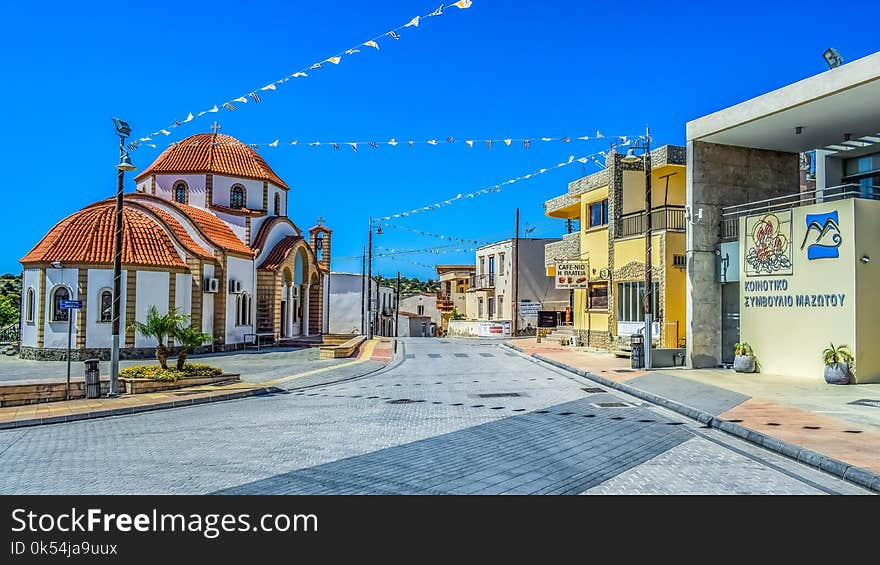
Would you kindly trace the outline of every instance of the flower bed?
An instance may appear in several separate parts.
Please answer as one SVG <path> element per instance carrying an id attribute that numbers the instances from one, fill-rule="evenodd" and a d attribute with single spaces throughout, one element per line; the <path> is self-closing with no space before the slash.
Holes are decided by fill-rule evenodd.
<path id="1" fill-rule="evenodd" d="M 216 377 L 223 374 L 223 370 L 219 368 L 204 364 L 189 363 L 181 371 L 176 368 L 163 369 L 157 365 L 146 365 L 134 366 L 123 369 L 119 372 L 120 377 L 130 379 L 146 379 L 167 382 L 176 382 L 182 378 L 191 377 Z"/>

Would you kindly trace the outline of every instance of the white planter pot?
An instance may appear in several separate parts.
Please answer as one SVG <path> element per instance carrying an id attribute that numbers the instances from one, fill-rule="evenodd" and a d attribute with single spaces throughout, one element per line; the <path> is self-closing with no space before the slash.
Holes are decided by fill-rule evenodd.
<path id="1" fill-rule="evenodd" d="M 851 376 L 849 372 L 849 367 L 847 363 L 836 363 L 836 364 L 825 365 L 824 376 L 827 383 L 832 384 L 849 384 L 851 381 Z"/>
<path id="2" fill-rule="evenodd" d="M 755 357 L 752 355 L 736 355 L 733 363 L 733 367 L 736 372 L 743 373 L 754 373 L 756 368 Z"/>

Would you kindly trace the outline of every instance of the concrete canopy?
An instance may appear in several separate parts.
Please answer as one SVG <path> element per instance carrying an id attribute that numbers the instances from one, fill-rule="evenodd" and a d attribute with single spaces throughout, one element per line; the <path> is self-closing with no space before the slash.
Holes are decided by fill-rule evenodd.
<path id="1" fill-rule="evenodd" d="M 687 123 L 687 140 L 794 153 L 818 149 L 833 151 L 853 150 L 880 142 L 880 51 L 873 54 Z M 850 142 L 845 141 L 845 134 L 849 134 Z M 800 134 L 796 133 L 796 127 L 802 128 Z"/>

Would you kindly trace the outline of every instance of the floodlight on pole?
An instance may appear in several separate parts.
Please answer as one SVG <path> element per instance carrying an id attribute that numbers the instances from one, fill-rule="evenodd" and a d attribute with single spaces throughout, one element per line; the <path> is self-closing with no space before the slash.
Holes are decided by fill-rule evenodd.
<path id="1" fill-rule="evenodd" d="M 823 57 L 828 65 L 830 69 L 836 68 L 843 64 L 844 60 L 838 51 L 834 47 L 830 47 L 823 52 Z"/>

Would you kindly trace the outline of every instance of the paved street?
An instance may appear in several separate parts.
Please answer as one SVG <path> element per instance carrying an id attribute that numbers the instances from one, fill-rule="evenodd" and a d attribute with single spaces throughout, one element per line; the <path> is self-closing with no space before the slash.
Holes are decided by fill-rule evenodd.
<path id="1" fill-rule="evenodd" d="M 0 432 L 0 494 L 92 493 L 369 494 L 538 494 L 858 494 L 867 492 L 851 484 L 617 392 L 613 394 L 584 379 L 534 363 L 490 340 L 402 339 L 403 361 L 371 375 L 335 384 L 299 388 L 303 383 L 290 382 L 291 390 L 281 394 L 133 415 Z"/>

